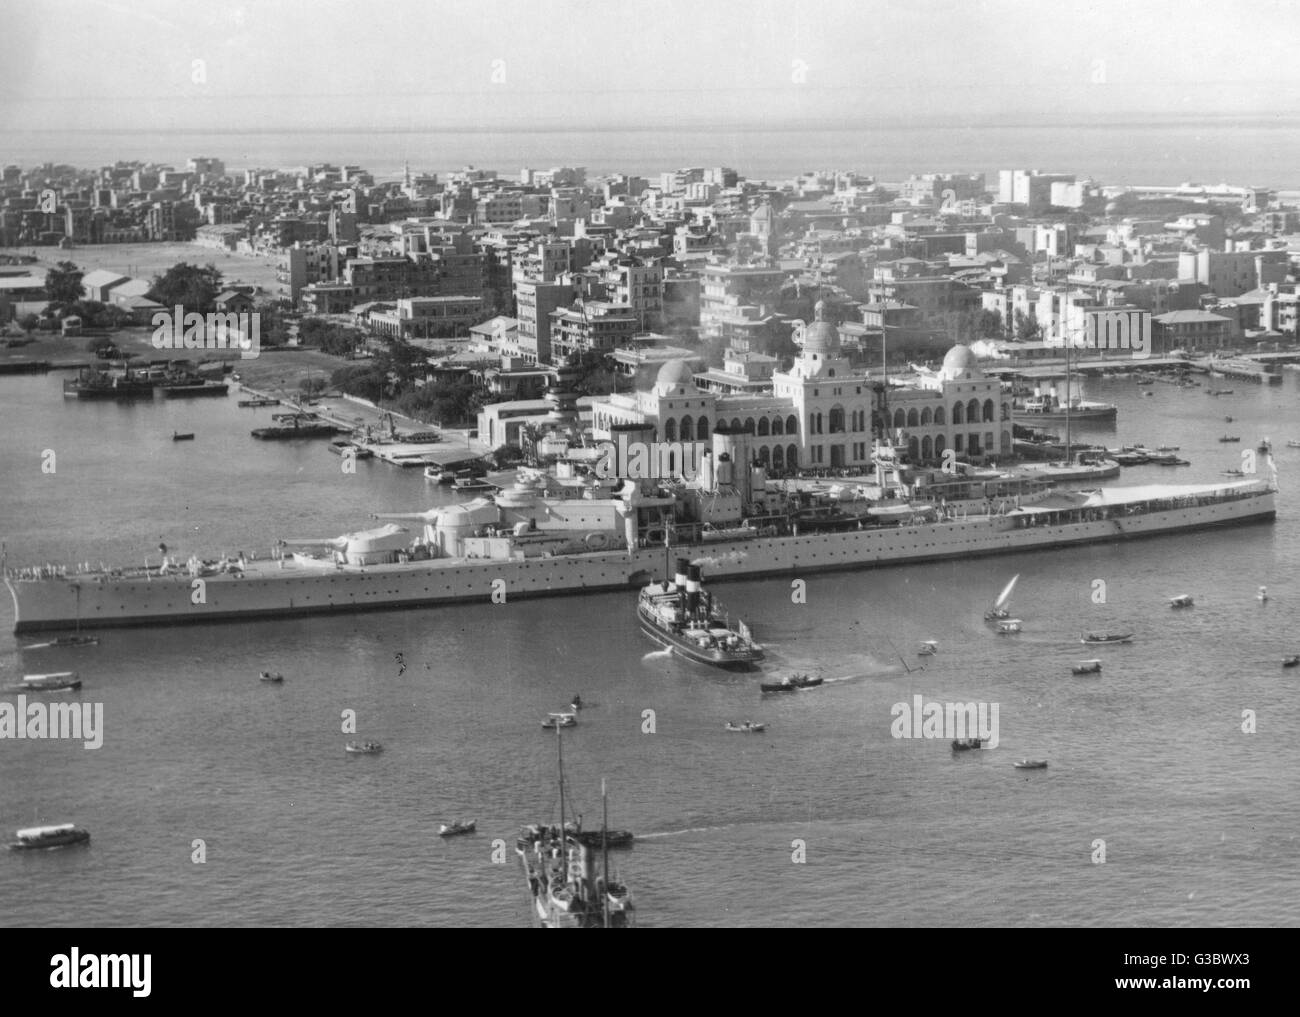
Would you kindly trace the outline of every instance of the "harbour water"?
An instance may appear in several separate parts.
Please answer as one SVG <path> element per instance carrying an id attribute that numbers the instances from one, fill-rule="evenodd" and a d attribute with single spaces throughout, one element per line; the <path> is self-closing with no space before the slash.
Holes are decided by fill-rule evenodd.
<path id="1" fill-rule="evenodd" d="M 889 926 L 1259 926 L 1295 924 L 1300 885 L 1295 866 L 1300 731 L 1295 672 L 1279 665 L 1298 646 L 1300 477 L 1300 393 L 1290 372 L 1280 387 L 1235 383 L 1232 397 L 1156 384 L 1150 399 L 1130 380 L 1089 381 L 1084 395 L 1120 405 L 1118 429 L 1094 434 L 1106 444 L 1179 445 L 1191 468 L 1128 468 L 1118 483 L 1213 481 L 1266 435 L 1275 445 L 1281 486 L 1277 523 L 1098 547 L 808 577 L 806 603 L 794 604 L 788 580 L 719 584 L 714 590 L 767 646 L 766 675 L 804 669 L 831 678 L 823 688 L 761 699 L 756 675 L 718 673 L 660 653 L 637 629 L 634 592 L 317 618 L 103 632 L 100 647 L 19 651 L 8 601 L 0 609 L 0 683 L 25 673 L 78 669 L 86 683 L 74 701 L 104 703 L 104 747 L 93 752 L 72 741 L 0 740 L 0 830 L 71 820 L 93 832 L 88 848 L 0 855 L 0 925 L 527 926 L 530 912 L 512 841 L 520 824 L 558 817 L 554 738 L 538 722 L 579 691 L 587 706 L 563 743 L 571 809 L 598 823 L 600 778 L 609 780 L 612 825 L 636 832 L 636 846 L 614 856 L 646 926 L 874 925 Z M 0 445 L 0 526 L 10 565 L 87 560 L 124 563 L 168 553 L 266 552 L 277 537 L 330 536 L 368 525 L 371 511 L 419 509 L 452 496 L 412 472 L 364 461 L 347 477 L 323 442 L 259 443 L 247 434 L 270 417 L 226 400 L 116 404 L 64 402 L 57 374 L 0 378 L 8 440 Z M 998 748 L 953 754 L 947 741 L 892 738 L 892 705 L 913 700 L 999 703 Z M 994 636 L 981 614 L 1014 573 L 1021 636 Z M 1130 646 L 1081 647 L 1080 630 L 1124 628 L 1137 634 Z M 478 834 L 440 841 L 438 823 L 476 817 Z M 347 756 L 352 737 L 383 742 L 381 756 Z M 764 735 L 727 734 L 725 721 L 767 722 Z M 1102 656 L 1100 676 L 1071 677 L 1070 664 Z M 1042 772 L 1012 769 L 1022 756 L 1050 760 Z M 1167 598 L 1192 593 L 1195 607 L 1173 612 Z M 283 686 L 258 682 L 261 669 L 283 672 Z M 343 711 L 356 710 L 356 735 L 342 733 Z M 1255 711 L 1257 734 L 1242 734 L 1243 710 Z M 56 452 L 56 473 L 41 473 L 44 450 Z M 925 639 L 940 642 L 935 657 L 915 655 Z M 194 443 L 172 444 L 175 430 L 196 432 Z"/>

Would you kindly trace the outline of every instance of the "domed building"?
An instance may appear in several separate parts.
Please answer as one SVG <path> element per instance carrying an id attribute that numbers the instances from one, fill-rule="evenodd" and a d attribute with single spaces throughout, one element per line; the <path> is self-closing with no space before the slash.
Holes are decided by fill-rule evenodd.
<path id="1" fill-rule="evenodd" d="M 970 347 L 959 343 L 949 350 L 938 373 L 940 379 L 946 381 L 980 380 L 984 378 L 983 371 L 979 368 L 978 361 Z"/>
<path id="2" fill-rule="evenodd" d="M 786 467 L 866 468 L 871 460 L 871 428 L 874 388 L 867 375 L 856 373 L 842 352 L 838 328 L 827 319 L 827 304 L 819 299 L 814 308 L 814 321 L 804 329 L 801 350 L 790 370 L 773 374 L 773 393 L 791 402 L 793 410 L 792 418 L 799 422 L 798 441 L 786 449 Z M 792 448 L 799 458 L 792 463 L 790 459 Z"/>
<path id="3" fill-rule="evenodd" d="M 924 465 L 941 465 L 949 448 L 962 460 L 981 466 L 991 458 L 1013 455 L 1011 397 L 1002 391 L 1000 380 L 986 375 L 970 347 L 958 343 L 947 352 L 939 371 L 922 372 L 918 387 L 891 389 L 882 413 L 893 441 L 906 446 L 912 463 Z"/>

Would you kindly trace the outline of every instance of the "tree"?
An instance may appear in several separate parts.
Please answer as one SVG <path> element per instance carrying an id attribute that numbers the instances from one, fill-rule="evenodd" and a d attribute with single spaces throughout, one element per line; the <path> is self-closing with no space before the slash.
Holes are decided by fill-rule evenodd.
<path id="1" fill-rule="evenodd" d="M 51 304 L 58 308 L 74 304 L 82 298 L 82 281 L 85 274 L 71 261 L 62 261 L 47 271 L 45 279 L 45 290 Z"/>
<path id="2" fill-rule="evenodd" d="M 1041 338 L 1042 332 L 1041 327 L 1032 313 L 1027 316 L 1021 309 L 1016 309 L 1014 313 L 1014 328 L 1016 340 L 1022 342 L 1035 342 Z"/>
<path id="3" fill-rule="evenodd" d="M 221 291 L 223 274 L 212 264 L 202 267 L 181 262 L 169 269 L 163 275 L 155 277 L 149 296 L 169 309 L 179 305 L 187 312 L 207 313 L 215 309 L 215 299 Z"/>
<path id="4" fill-rule="evenodd" d="M 1002 316 L 998 311 L 985 309 L 979 312 L 976 323 L 976 329 L 979 336 L 983 338 L 1002 338 L 1005 334 Z"/>
<path id="5" fill-rule="evenodd" d="M 22 316 L 18 319 L 18 323 L 25 332 L 29 333 L 38 328 L 40 320 L 35 313 L 29 313 Z"/>
<path id="6" fill-rule="evenodd" d="M 305 378 L 300 381 L 299 386 L 300 390 L 308 397 L 313 397 L 323 392 L 328 388 L 328 384 L 324 378 Z"/>

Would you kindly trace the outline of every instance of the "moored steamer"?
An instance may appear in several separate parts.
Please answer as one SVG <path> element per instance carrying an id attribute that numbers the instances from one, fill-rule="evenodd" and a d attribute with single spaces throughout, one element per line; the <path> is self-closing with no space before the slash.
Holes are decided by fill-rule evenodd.
<path id="1" fill-rule="evenodd" d="M 642 590 L 638 604 L 638 615 L 643 631 L 653 639 L 692 661 L 731 670 L 751 670 L 764 656 L 762 649 L 754 643 L 747 627 L 741 621 L 733 630 L 720 604 L 703 588 L 701 567 L 679 557 L 675 580 L 650 584 Z"/>

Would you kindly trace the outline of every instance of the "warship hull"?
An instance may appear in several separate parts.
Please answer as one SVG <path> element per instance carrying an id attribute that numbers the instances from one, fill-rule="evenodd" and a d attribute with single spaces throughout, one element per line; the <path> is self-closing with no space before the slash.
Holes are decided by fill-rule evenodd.
<path id="1" fill-rule="evenodd" d="M 10 569 L 4 577 L 14 605 L 14 632 L 195 623 L 480 602 L 593 591 L 638 589 L 657 576 L 665 559 L 662 545 L 639 548 L 524 558 L 449 558 L 365 566 L 340 565 L 295 559 L 249 562 L 242 572 L 220 573 L 197 580 L 184 573 L 165 575 L 98 572 L 32 578 Z M 710 582 L 874 567 L 1120 541 L 1272 520 L 1275 516 L 1274 491 L 1225 485 L 1220 496 L 1205 496 L 1209 488 L 1179 497 L 1185 504 L 1152 501 L 1134 506 L 1119 501 L 1102 512 L 1038 513 L 1032 519 L 1018 513 L 872 527 L 844 532 L 742 538 L 676 545 L 674 552 L 701 566 Z"/>

